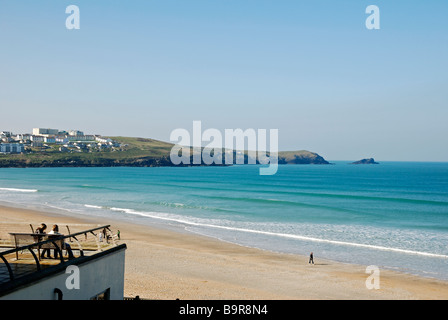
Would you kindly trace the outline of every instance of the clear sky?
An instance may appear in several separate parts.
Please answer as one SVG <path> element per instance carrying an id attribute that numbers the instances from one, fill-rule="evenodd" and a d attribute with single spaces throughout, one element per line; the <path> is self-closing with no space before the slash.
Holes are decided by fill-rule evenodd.
<path id="1" fill-rule="evenodd" d="M 279 129 L 279 150 L 311 150 L 330 160 L 357 160 L 368 156 L 380 160 L 448 161 L 448 0 L 413 1 L 349 0 L 153 0 L 149 1 L 75 0 L 66 1 L 0 0 L 0 131 L 29 132 L 35 127 L 82 130 L 88 133 L 145 137 L 169 141 L 170 132 L 178 127 L 192 130 L 192 120 L 201 120 L 203 128 L 232 129 Z M 365 27 L 366 7 L 372 4 L 380 8 L 380 30 L 369 30 Z M 80 8 L 80 30 L 67 30 L 65 8 L 73 4 Z"/>

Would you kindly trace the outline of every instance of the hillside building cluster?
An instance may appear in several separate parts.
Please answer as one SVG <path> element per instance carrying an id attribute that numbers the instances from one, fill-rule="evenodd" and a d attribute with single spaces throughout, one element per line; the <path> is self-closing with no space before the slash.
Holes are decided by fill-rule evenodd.
<path id="1" fill-rule="evenodd" d="M 103 137 L 99 135 L 84 134 L 84 132 L 77 130 L 69 130 L 69 131 L 47 128 L 33 128 L 32 133 L 21 133 L 17 134 L 7 131 L 0 132 L 0 153 L 23 153 L 26 151 L 40 150 L 39 151 L 50 149 L 62 152 L 77 152 L 100 151 L 106 149 L 116 150 L 122 146 L 112 139 Z"/>

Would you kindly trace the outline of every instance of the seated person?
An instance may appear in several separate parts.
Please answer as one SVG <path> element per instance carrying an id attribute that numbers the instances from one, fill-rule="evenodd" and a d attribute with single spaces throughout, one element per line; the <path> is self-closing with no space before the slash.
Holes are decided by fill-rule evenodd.
<path id="1" fill-rule="evenodd" d="M 63 236 L 63 234 L 59 233 L 59 230 L 58 225 L 53 225 L 52 229 L 48 234 L 50 239 L 51 235 Z M 68 243 L 64 243 L 63 246 L 65 248 L 60 248 L 62 252 L 62 249 L 66 249 L 68 253 L 69 259 L 73 259 L 74 257 L 73 253 L 72 252 L 71 247 Z M 58 256 L 58 251 L 57 249 L 53 250 L 55 251 L 54 255 L 56 259 Z"/>
<path id="2" fill-rule="evenodd" d="M 43 223 L 36 229 L 35 233 L 43 235 L 47 234 L 45 232 L 45 231 L 47 227 L 45 223 Z M 44 259 L 46 254 L 48 256 L 45 258 L 51 258 L 50 253 L 50 249 L 46 249 L 44 248 L 40 256 Z M 37 243 L 38 242 L 42 241 L 42 237 L 38 237 L 37 239 Z"/>

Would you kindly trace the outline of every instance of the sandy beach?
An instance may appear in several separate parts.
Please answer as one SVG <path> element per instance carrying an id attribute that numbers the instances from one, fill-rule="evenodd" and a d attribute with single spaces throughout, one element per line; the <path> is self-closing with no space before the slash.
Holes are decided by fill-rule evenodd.
<path id="1" fill-rule="evenodd" d="M 380 270 L 380 289 L 367 289 L 365 282 L 368 276 L 365 266 L 345 264 L 320 259 L 319 255 L 315 252 L 315 265 L 308 264 L 308 257 L 296 255 L 275 253 L 241 246 L 193 234 L 134 224 L 112 219 L 90 218 L 84 216 L 79 218 L 56 213 L 46 213 L 35 210 L 13 208 L 0 206 L 0 239 L 7 237 L 7 232 L 29 229 L 29 224 L 37 225 L 41 223 L 67 225 L 82 229 L 83 225 L 101 225 L 110 224 L 113 231 L 121 230 L 121 243 L 127 244 L 125 271 L 125 297 L 139 296 L 144 299 L 183 300 L 262 300 L 335 299 L 353 300 L 400 299 L 448 299 L 448 282 L 384 270 Z"/>

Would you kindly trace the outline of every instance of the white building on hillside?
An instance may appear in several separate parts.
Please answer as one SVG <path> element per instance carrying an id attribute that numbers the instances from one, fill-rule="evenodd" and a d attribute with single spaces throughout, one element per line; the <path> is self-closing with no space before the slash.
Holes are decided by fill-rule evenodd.
<path id="1" fill-rule="evenodd" d="M 59 131 L 58 129 L 42 128 L 33 128 L 33 135 L 56 135 L 60 132 Z"/>
<path id="2" fill-rule="evenodd" d="M 71 136 L 71 135 L 67 137 L 69 141 L 75 142 L 82 142 L 95 141 L 95 136 L 91 135 L 87 135 Z"/>
<path id="3" fill-rule="evenodd" d="M 68 140 L 67 136 L 65 136 L 59 135 L 61 136 L 56 136 L 55 138 L 55 142 L 59 144 L 65 144 L 69 142 L 69 138 Z"/>
<path id="4" fill-rule="evenodd" d="M 56 143 L 56 140 L 54 136 L 45 136 L 44 138 L 44 142 L 49 143 Z"/>
<path id="5" fill-rule="evenodd" d="M 20 141 L 24 141 L 31 140 L 31 135 L 29 134 L 17 134 L 15 137 L 16 140 Z"/>
<path id="6" fill-rule="evenodd" d="M 23 144 L 17 143 L 3 143 L 5 144 L 0 144 L 0 153 L 21 153 L 25 151 L 24 146 Z"/>
<path id="7" fill-rule="evenodd" d="M 76 130 L 69 130 L 68 134 L 71 136 L 84 136 L 84 132 Z"/>
<path id="8" fill-rule="evenodd" d="M 112 139 L 108 138 L 104 138 L 100 136 L 95 136 L 95 140 L 100 143 L 105 144 L 107 144 L 113 141 Z"/>
<path id="9" fill-rule="evenodd" d="M 36 135 L 32 135 L 30 138 L 31 141 L 34 142 L 44 142 L 45 137 L 44 136 Z"/>

